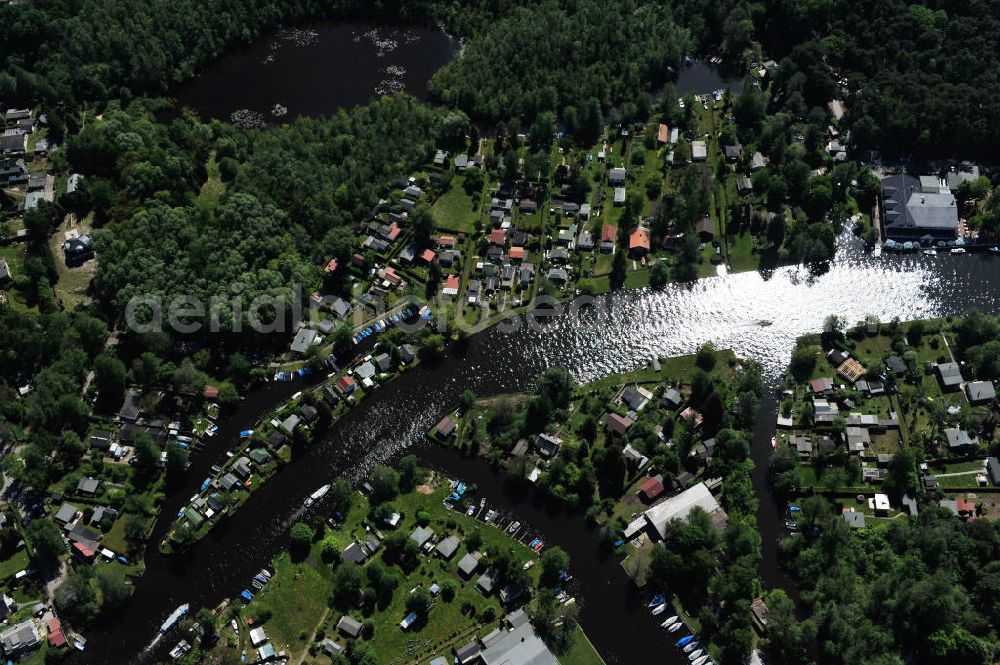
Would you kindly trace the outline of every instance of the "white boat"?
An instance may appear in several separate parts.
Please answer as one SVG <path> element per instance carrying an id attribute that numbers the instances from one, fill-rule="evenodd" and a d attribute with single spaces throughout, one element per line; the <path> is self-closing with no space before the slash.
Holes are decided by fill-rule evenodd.
<path id="1" fill-rule="evenodd" d="M 516 521 L 515 521 L 508 527 L 508 531 L 509 533 L 513 533 L 517 531 L 520 527 L 520 523 Z"/>
<path id="2" fill-rule="evenodd" d="M 654 609 L 650 612 L 654 616 L 661 614 L 667 609 L 667 603 L 662 603 L 653 608 Z"/>
<path id="3" fill-rule="evenodd" d="M 318 489 L 309 496 L 304 503 L 305 507 L 309 507 L 326 495 L 332 485 L 328 484 Z"/>
<path id="4" fill-rule="evenodd" d="M 705 655 L 700 657 L 697 660 L 693 661 L 692 665 L 705 665 L 709 660 L 709 656 Z"/>
<path id="5" fill-rule="evenodd" d="M 690 654 L 693 650 L 698 648 L 698 642 L 693 641 L 683 647 L 683 652 Z"/>
<path id="6" fill-rule="evenodd" d="M 702 656 L 705 655 L 703 649 L 697 649 L 688 655 L 689 660 L 693 662 Z"/>
<path id="7" fill-rule="evenodd" d="M 231 626 L 233 631 L 238 634 L 239 632 L 238 624 L 236 620 L 232 619 L 230 623 Z"/>
<path id="8" fill-rule="evenodd" d="M 192 647 L 186 640 L 182 640 L 168 653 L 173 660 L 179 658 L 187 653 Z"/>
<path id="9" fill-rule="evenodd" d="M 675 623 L 679 620 L 678 616 L 674 615 L 661 623 L 661 628 L 665 629 L 669 627 Z"/>
<path id="10" fill-rule="evenodd" d="M 489 510 L 487 514 L 485 520 L 485 521 L 490 522 L 492 522 L 495 514 L 495 510 Z"/>
<path id="11" fill-rule="evenodd" d="M 171 614 L 163 623 L 160 628 L 160 633 L 166 633 L 172 629 L 180 620 L 186 616 L 189 610 L 189 604 L 185 603 L 176 608 Z"/>
<path id="12" fill-rule="evenodd" d="M 926 255 L 934 256 L 938 254 L 937 253 L 935 249 L 926 249 L 922 252 Z"/>
<path id="13" fill-rule="evenodd" d="M 954 255 L 963 254 L 967 253 L 965 249 L 960 247 L 951 248 L 950 253 Z"/>
<path id="14" fill-rule="evenodd" d="M 990 251 L 994 253 L 1000 253 L 1000 246 L 995 246 L 990 248 Z"/>
<path id="15" fill-rule="evenodd" d="M 672 625 L 667 629 L 668 633 L 673 633 L 679 630 L 684 626 L 683 622 L 678 621 Z"/>

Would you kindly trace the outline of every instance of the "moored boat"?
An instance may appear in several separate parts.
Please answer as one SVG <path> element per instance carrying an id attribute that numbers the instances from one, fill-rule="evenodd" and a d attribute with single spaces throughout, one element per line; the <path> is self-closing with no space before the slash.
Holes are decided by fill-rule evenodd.
<path id="1" fill-rule="evenodd" d="M 309 507 L 326 495 L 332 485 L 326 484 L 315 491 L 305 500 L 304 505 L 305 507 Z"/>
<path id="2" fill-rule="evenodd" d="M 161 633 L 167 633 L 182 619 L 186 616 L 189 610 L 189 604 L 185 603 L 175 609 L 161 625 L 160 630 Z"/>

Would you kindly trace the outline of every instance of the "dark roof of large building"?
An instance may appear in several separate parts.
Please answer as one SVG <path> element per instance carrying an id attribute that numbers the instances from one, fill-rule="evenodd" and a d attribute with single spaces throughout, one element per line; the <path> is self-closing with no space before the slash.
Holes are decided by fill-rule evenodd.
<path id="1" fill-rule="evenodd" d="M 950 191 L 923 192 L 919 179 L 906 175 L 897 175 L 885 178 L 882 182 L 882 196 L 885 225 L 888 235 L 895 231 L 913 234 L 923 231 L 932 232 L 956 232 L 958 223 L 958 213 L 955 198 Z"/>

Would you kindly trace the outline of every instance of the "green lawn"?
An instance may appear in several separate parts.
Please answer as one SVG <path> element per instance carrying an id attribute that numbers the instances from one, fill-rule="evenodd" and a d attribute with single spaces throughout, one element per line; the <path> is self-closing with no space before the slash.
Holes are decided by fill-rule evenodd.
<path id="1" fill-rule="evenodd" d="M 604 665 L 604 661 L 596 651 L 582 630 L 578 626 L 573 636 L 573 642 L 568 652 L 558 658 L 561 665 Z"/>
<path id="2" fill-rule="evenodd" d="M 448 190 L 434 202 L 431 211 L 438 228 L 451 231 L 469 234 L 473 233 L 480 212 L 475 210 L 473 198 L 468 195 L 462 185 L 464 181 L 464 176 L 456 176 L 451 182 Z"/>
<path id="3" fill-rule="evenodd" d="M 225 185 L 221 179 L 219 166 L 216 160 L 214 150 L 210 155 L 206 163 L 206 171 L 207 177 L 201 188 L 198 196 L 195 201 L 195 206 L 200 210 L 204 212 L 208 212 L 215 209 L 221 197 L 225 190 Z"/>
<path id="4" fill-rule="evenodd" d="M 285 649 L 292 653 L 299 653 L 309 645 L 305 642 L 322 617 L 330 594 L 331 567 L 312 557 L 303 562 L 292 562 L 287 552 L 274 559 L 275 574 L 265 591 L 257 595 L 248 608 L 247 616 L 252 616 L 254 611 L 266 606 L 273 614 L 263 627 L 277 650 Z"/>
<path id="5" fill-rule="evenodd" d="M 16 552 L 10 557 L 0 562 L 0 580 L 5 580 L 13 576 L 18 572 L 27 568 L 29 563 L 29 558 L 26 549 L 22 548 Z"/>

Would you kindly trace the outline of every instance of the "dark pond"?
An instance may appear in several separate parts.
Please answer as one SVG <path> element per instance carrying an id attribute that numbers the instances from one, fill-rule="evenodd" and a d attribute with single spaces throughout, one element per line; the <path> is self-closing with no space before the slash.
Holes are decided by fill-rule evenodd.
<path id="1" fill-rule="evenodd" d="M 723 75 L 715 65 L 702 60 L 694 60 L 689 62 L 679 70 L 675 87 L 678 96 L 682 96 L 688 93 L 701 94 L 707 94 L 728 88 L 734 93 L 741 93 L 745 84 L 745 78 L 733 78 Z"/>
<path id="2" fill-rule="evenodd" d="M 820 329 L 827 314 L 838 313 L 853 323 L 872 313 L 886 321 L 896 316 L 907 319 L 959 313 L 973 306 L 1000 313 L 1000 258 L 986 255 L 885 255 L 877 260 L 860 250 L 852 238 L 842 240 L 837 259 L 820 275 L 798 267 L 709 278 L 656 293 L 647 290 L 620 292 L 604 297 L 582 317 L 557 316 L 538 329 L 524 327 L 510 334 L 495 328 L 470 338 L 466 346 L 435 367 L 421 366 L 380 389 L 336 425 L 328 437 L 304 451 L 186 557 L 165 558 L 152 549 L 146 558 L 147 575 L 138 583 L 129 614 L 91 632 L 87 651 L 74 656 L 73 662 L 107 665 L 136 662 L 156 633 L 160 622 L 180 603 L 212 607 L 225 597 L 237 597 L 249 578 L 285 545 L 289 527 L 302 513 L 301 505 L 310 492 L 341 474 L 357 480 L 374 464 L 412 448 L 432 465 L 479 485 L 490 506 L 515 516 L 549 544 L 562 546 L 571 555 L 578 582 L 582 625 L 608 663 L 636 663 L 654 652 L 674 660 L 675 652 L 653 622 L 614 557 L 603 556 L 580 516 L 550 505 L 505 476 L 495 474 L 484 464 L 427 444 L 424 433 L 467 387 L 482 396 L 528 388 L 541 370 L 556 364 L 566 365 L 580 382 L 639 367 L 656 357 L 692 352 L 704 341 L 762 361 L 770 386 L 776 386 L 796 337 Z M 212 441 L 212 449 L 196 457 L 187 485 L 169 497 L 153 536 L 158 542 L 169 522 L 243 428 L 253 425 L 262 410 L 302 388 L 302 384 L 273 384 L 252 395 Z M 761 575 L 766 587 L 787 586 L 776 559 L 779 509 L 770 497 L 765 475 L 777 402 L 773 397 L 763 401 L 753 437 L 753 455 L 756 462 L 755 489 L 761 499 L 758 520 L 765 547 Z M 764 318 L 775 323 L 763 328 L 756 323 Z M 164 658 L 162 648 L 151 653 Z M 313 510 L 329 510 L 322 503 Z"/>
<path id="3" fill-rule="evenodd" d="M 442 31 L 419 27 L 321 22 L 303 27 L 273 31 L 249 45 L 237 49 L 220 58 L 198 76 L 180 85 L 174 92 L 179 106 L 193 108 L 206 118 L 218 118 L 246 125 L 287 120 L 300 115 L 329 115 L 341 108 L 367 103 L 374 97 L 402 90 L 420 98 L 425 97 L 429 78 L 451 59 L 457 48 L 457 42 Z"/>

